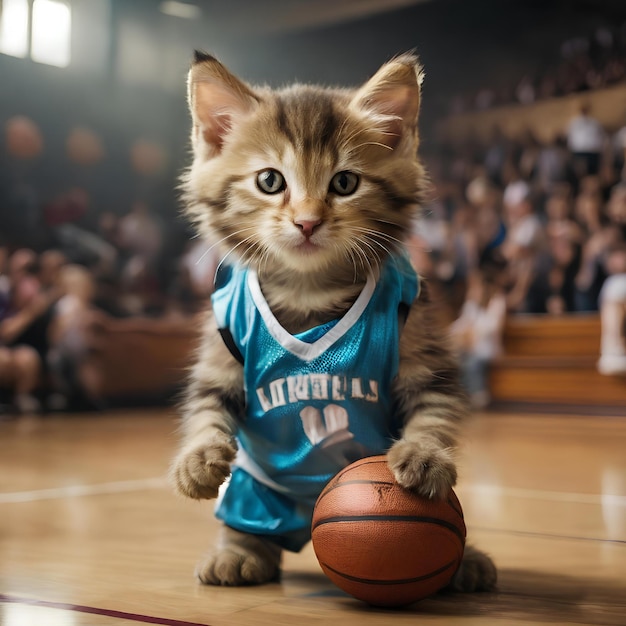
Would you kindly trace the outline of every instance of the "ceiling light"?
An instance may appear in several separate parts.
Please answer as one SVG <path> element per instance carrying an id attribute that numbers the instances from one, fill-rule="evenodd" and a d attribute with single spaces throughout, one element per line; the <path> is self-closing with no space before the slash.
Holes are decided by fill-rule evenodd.
<path id="1" fill-rule="evenodd" d="M 176 0 L 167 0 L 162 2 L 161 3 L 159 8 L 162 13 L 171 16 L 186 19 L 196 19 L 200 17 L 202 13 L 200 7 L 194 4 L 190 4 Z"/>

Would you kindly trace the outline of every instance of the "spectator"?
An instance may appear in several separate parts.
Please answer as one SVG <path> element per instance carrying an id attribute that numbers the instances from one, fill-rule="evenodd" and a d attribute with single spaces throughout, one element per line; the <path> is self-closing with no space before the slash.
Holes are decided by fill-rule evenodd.
<path id="1" fill-rule="evenodd" d="M 88 349 L 86 329 L 92 318 L 94 310 L 93 303 L 95 288 L 93 277 L 87 269 L 78 265 L 67 265 L 60 271 L 59 282 L 62 294 L 54 308 L 49 330 L 50 348 L 48 356 L 53 385 L 54 393 L 51 397 L 51 403 L 56 410 L 85 405 L 85 400 L 82 394 L 82 385 L 80 379 L 80 368 Z"/>
<path id="2" fill-rule="evenodd" d="M 584 234 L 580 268 L 575 280 L 576 286 L 576 311 L 598 311 L 598 294 L 606 277 L 603 265 L 603 255 L 610 238 L 611 234 L 607 227 L 607 220 L 603 210 L 603 204 L 599 193 L 582 193 L 577 197 L 575 210 L 577 221 L 581 224 Z"/>
<path id="3" fill-rule="evenodd" d="M 600 170 L 600 161 L 605 141 L 605 133 L 600 122 L 591 116 L 591 106 L 587 103 L 580 105 L 579 114 L 572 119 L 567 128 L 567 136 L 568 146 L 573 155 L 575 171 L 579 177 L 598 174 Z"/>
<path id="4" fill-rule="evenodd" d="M 7 347 L 0 342 L 0 388 L 7 391 L 11 394 L 11 401 L 15 409 L 20 413 L 35 413 L 41 411 L 41 405 L 35 395 L 40 382 L 41 366 L 39 356 L 35 350 L 29 346 L 21 345 Z M 0 320 L 0 330 L 2 325 Z"/>
<path id="5" fill-rule="evenodd" d="M 522 149 L 519 157 L 519 161 L 518 165 L 521 177 L 525 180 L 533 184 L 537 175 L 537 168 L 539 156 L 541 152 L 541 146 L 532 132 L 527 131 L 521 143 Z"/>
<path id="6" fill-rule="evenodd" d="M 566 138 L 559 136 L 553 142 L 549 142 L 542 145 L 539 151 L 536 164 L 536 179 L 539 193 L 548 194 L 557 186 L 567 183 L 573 183 L 575 179 L 570 163 L 570 155 L 567 148 Z"/>
<path id="7" fill-rule="evenodd" d="M 576 310 L 576 295 L 575 278 L 580 266 L 580 247 L 583 240 L 583 231 L 579 224 L 573 219 L 571 203 L 568 189 L 564 187 L 553 192 L 549 197 L 546 203 L 546 211 L 547 221 L 545 229 L 547 238 L 551 262 L 546 284 L 547 292 L 546 311 L 552 314 L 562 314 L 566 312 L 572 312 Z"/>
<path id="8" fill-rule="evenodd" d="M 23 358 L 29 363 L 28 371 L 32 372 L 31 366 L 33 350 L 37 356 L 38 366 L 38 382 L 44 378 L 46 373 L 46 359 L 48 351 L 48 328 L 52 306 L 58 296 L 57 290 L 53 288 L 46 291 L 42 290 L 37 274 L 37 256 L 32 250 L 20 249 L 13 253 L 9 260 L 10 297 L 6 313 L 0 323 L 0 345 L 13 349 L 28 347 L 28 356 Z M 35 405 L 27 399 L 30 411 Z M 18 394 L 22 392 L 21 388 L 17 385 Z M 26 350 L 21 350 L 20 354 L 26 354 Z"/>
<path id="9" fill-rule="evenodd" d="M 41 405 L 34 393 L 40 385 L 43 369 L 43 356 L 48 348 L 41 333 L 45 327 L 42 321 L 51 304 L 50 296 L 39 293 L 38 283 L 34 276 L 34 267 L 30 264 L 36 258 L 30 250 L 19 250 L 9 258 L 9 289 L 5 304 L 0 313 L 0 386 L 10 392 L 12 402 L 17 411 L 23 413 L 40 411 Z"/>
<path id="10" fill-rule="evenodd" d="M 502 352 L 502 339 L 506 315 L 506 301 L 502 284 L 504 263 L 494 255 L 481 263 L 481 267 L 475 271 L 470 278 L 466 299 L 459 316 L 451 326 L 452 339 L 460 358 L 463 383 L 469 395 L 473 408 L 484 409 L 490 403 L 490 395 L 488 383 L 488 367 Z"/>
<path id="11" fill-rule="evenodd" d="M 626 243 L 621 242 L 608 251 L 606 263 L 608 275 L 600 294 L 601 332 L 601 354 L 598 364 L 598 371 L 603 374 L 608 375 L 626 374 L 626 340 L 625 336 L 626 316 Z"/>
<path id="12" fill-rule="evenodd" d="M 499 185 L 502 183 L 501 177 L 504 165 L 510 149 L 510 143 L 507 139 L 499 126 L 497 126 L 486 150 L 484 161 L 486 172 L 492 182 Z"/>
<path id="13" fill-rule="evenodd" d="M 11 347 L 6 345 L 6 341 L 12 338 L 7 329 L 7 325 L 3 323 L 9 314 L 10 281 L 6 272 L 9 256 L 7 247 L 0 247 L 0 389 L 9 393 L 8 398 L 18 412 L 24 413 L 35 412 L 40 409 L 40 405 L 34 394 L 39 384 L 40 370 L 40 362 L 37 352 L 29 346 L 19 345 Z"/>
<path id="14" fill-rule="evenodd" d="M 508 310 L 512 311 L 532 313 L 545 312 L 545 288 L 540 288 L 540 281 L 547 275 L 548 259 L 544 229 L 536 213 L 528 186 L 519 181 L 513 185 L 509 185 L 505 194 L 505 221 L 507 229 L 507 235 L 502 247 L 502 252 L 508 263 L 510 287 L 507 297 Z"/>
<path id="15" fill-rule="evenodd" d="M 62 267 L 67 263 L 67 259 L 61 251 L 54 249 L 43 251 L 39 257 L 39 272 L 38 276 L 41 289 L 45 291 L 57 288 Z"/>
<path id="16" fill-rule="evenodd" d="M 178 274 L 175 278 L 171 287 L 171 294 L 175 296 L 173 300 L 174 310 L 178 307 L 178 311 L 184 313 L 195 313 L 201 305 L 209 297 L 213 290 L 215 275 L 221 259 L 221 254 L 215 245 L 201 239 L 197 239 L 188 245 L 178 264 Z"/>
<path id="17" fill-rule="evenodd" d="M 613 154 L 613 165 L 620 178 L 626 179 L 626 125 L 624 125 L 614 134 L 612 142 Z"/>
<path id="18" fill-rule="evenodd" d="M 159 256 L 162 250 L 163 240 L 163 234 L 161 226 L 156 218 L 152 216 L 147 205 L 142 202 L 134 202 L 130 212 L 119 221 L 118 237 L 119 244 L 127 258 L 121 277 L 124 294 L 125 307 L 134 314 L 141 314 L 160 309 L 159 298 L 159 292 L 163 287 L 157 272 Z"/>
<path id="19" fill-rule="evenodd" d="M 38 260 L 37 255 L 34 251 L 26 248 L 22 248 L 15 251 L 10 257 L 8 263 L 8 276 L 11 287 L 10 302 L 10 308 L 18 310 L 28 304 L 38 293 L 40 289 L 40 284 L 37 276 L 38 270 L 37 264 Z"/>
<path id="20" fill-rule="evenodd" d="M 99 274 L 114 271 L 118 253 L 116 247 L 109 242 L 97 231 L 88 227 L 87 223 L 94 220 L 93 202 L 88 191 L 80 187 L 74 186 L 58 195 L 44 207 L 46 220 L 54 247 L 65 257 L 66 261 L 88 266 Z"/>
<path id="21" fill-rule="evenodd" d="M 626 241 L 626 181 L 616 184 L 612 189 L 610 197 L 607 206 L 607 215 L 610 226 L 613 231 L 613 236 L 623 241 Z"/>

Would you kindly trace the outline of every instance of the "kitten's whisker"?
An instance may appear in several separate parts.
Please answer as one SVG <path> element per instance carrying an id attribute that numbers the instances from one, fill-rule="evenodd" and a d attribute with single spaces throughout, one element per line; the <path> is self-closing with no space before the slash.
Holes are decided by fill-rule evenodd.
<path id="1" fill-rule="evenodd" d="M 371 260 L 365 252 L 360 246 L 352 245 L 352 249 L 357 252 L 359 256 L 363 259 L 364 262 L 362 264 L 363 269 L 368 269 L 369 271 L 373 271 L 373 267 L 371 261 Z M 375 257 L 376 255 L 375 250 L 371 249 Z M 361 241 L 357 238 L 357 242 L 361 243 Z"/>
<path id="2" fill-rule="evenodd" d="M 351 149 L 351 152 L 355 151 L 358 149 L 368 145 L 377 146 L 384 148 L 391 151 L 393 150 L 393 147 L 387 145 L 380 142 L 371 141 L 369 142 L 364 142 L 355 146 Z"/>
<path id="3" fill-rule="evenodd" d="M 234 246 L 229 249 L 226 253 L 221 259 L 219 265 L 222 265 L 231 254 L 235 252 L 237 248 L 248 243 L 254 239 L 253 235 L 245 238 Z M 243 260 L 247 251 L 244 251 L 244 255 L 241 255 L 242 260 Z"/>
<path id="4" fill-rule="evenodd" d="M 254 230 L 254 227 L 248 227 L 234 232 L 229 234 L 222 238 L 214 242 L 207 248 L 196 262 L 196 266 L 217 246 L 227 240 L 247 230 Z"/>
<path id="5" fill-rule="evenodd" d="M 354 271 L 353 276 L 353 283 L 356 283 L 358 279 L 358 272 L 357 261 L 351 248 L 346 246 L 335 245 L 334 247 L 345 256 L 352 266 Z"/>
<path id="6" fill-rule="evenodd" d="M 270 258 L 272 252 L 270 247 L 266 244 L 264 244 L 259 256 L 258 266 L 258 270 L 259 274 L 263 273 L 269 264 Z"/>
<path id="7" fill-rule="evenodd" d="M 355 226 L 351 227 L 357 231 L 362 232 L 369 235 L 370 234 L 379 237 L 388 241 L 396 242 L 400 244 L 405 244 L 404 240 L 398 238 L 388 233 L 381 231 L 377 231 L 373 229 Z"/>
<path id="8" fill-rule="evenodd" d="M 373 245 L 370 244 L 368 240 L 371 240 L 371 238 L 365 237 L 358 237 L 357 240 L 359 243 L 367 247 L 371 252 L 375 258 L 378 265 L 382 262 L 382 257 L 378 250 L 375 249 Z M 383 245 L 373 240 L 375 244 L 376 243 L 389 255 L 389 251 Z"/>
<path id="9" fill-rule="evenodd" d="M 398 228 L 402 226 L 396 221 L 388 220 L 387 220 L 375 215 L 370 217 L 372 220 L 378 223 L 391 225 L 396 227 Z"/>
<path id="10" fill-rule="evenodd" d="M 385 244 L 376 237 L 369 236 L 365 236 L 365 239 L 370 242 L 379 246 L 387 255 L 392 256 L 393 254 L 393 250 L 385 245 Z M 397 249 L 397 246 L 394 246 L 394 249 Z M 377 235 L 379 233 L 374 233 Z"/>
<path id="11" fill-rule="evenodd" d="M 359 128 L 354 131 L 351 135 L 344 139 L 344 144 L 347 144 L 353 141 L 355 137 L 356 137 L 361 134 L 370 130 L 369 128 Z M 343 123 L 341 127 L 341 131 L 344 127 L 348 120 L 346 119 Z"/>

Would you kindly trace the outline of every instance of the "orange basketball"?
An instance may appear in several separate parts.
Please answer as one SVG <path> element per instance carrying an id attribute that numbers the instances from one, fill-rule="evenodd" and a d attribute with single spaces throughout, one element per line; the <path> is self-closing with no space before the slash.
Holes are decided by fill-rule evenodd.
<path id="1" fill-rule="evenodd" d="M 317 500 L 312 520 L 312 541 L 316 556 L 325 574 L 340 588 L 351 595 L 374 606 L 403 606 L 427 597 L 447 585 L 460 565 L 464 549 L 466 532 L 461 506 L 453 490 L 443 501 L 429 500 L 407 490 L 397 484 L 384 455 L 362 459 L 348 466 L 330 481 Z"/>

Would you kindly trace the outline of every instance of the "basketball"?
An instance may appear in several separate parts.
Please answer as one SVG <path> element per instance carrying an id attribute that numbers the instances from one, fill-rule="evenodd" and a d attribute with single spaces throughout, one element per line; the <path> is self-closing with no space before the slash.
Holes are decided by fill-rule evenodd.
<path id="1" fill-rule="evenodd" d="M 399 486 L 387 464 L 386 455 L 362 459 L 348 466 L 330 481 L 318 498 L 312 519 L 312 544 L 323 572 L 341 589 L 354 597 L 371 605 L 388 607 L 408 605 L 433 594 L 448 584 L 461 563 L 466 533 L 462 509 L 452 489 L 446 499 L 435 501 L 424 498 Z"/>

